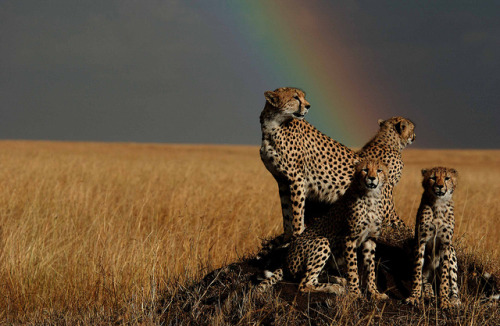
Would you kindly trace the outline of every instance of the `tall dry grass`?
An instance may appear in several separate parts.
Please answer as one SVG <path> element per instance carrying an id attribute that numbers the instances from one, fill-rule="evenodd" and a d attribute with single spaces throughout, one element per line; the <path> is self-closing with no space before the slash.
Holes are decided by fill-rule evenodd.
<path id="1" fill-rule="evenodd" d="M 74 143 L 2 141 L 0 149 L 0 320 L 12 322 L 72 320 L 83 322 L 104 321 L 125 318 L 131 314 L 150 314 L 148 303 L 156 301 L 159 290 L 198 275 L 201 268 L 215 268 L 259 249 L 260 238 L 277 234 L 281 229 L 281 215 L 276 184 L 260 161 L 257 147 Z M 404 155 L 406 165 L 402 179 L 395 191 L 397 210 L 407 223 L 413 224 L 421 193 L 419 169 L 439 165 L 452 166 L 459 170 L 461 177 L 456 196 L 456 237 L 465 249 L 481 254 L 497 272 L 500 259 L 500 246 L 496 238 L 500 229 L 500 151 L 426 151 L 408 149 Z"/>

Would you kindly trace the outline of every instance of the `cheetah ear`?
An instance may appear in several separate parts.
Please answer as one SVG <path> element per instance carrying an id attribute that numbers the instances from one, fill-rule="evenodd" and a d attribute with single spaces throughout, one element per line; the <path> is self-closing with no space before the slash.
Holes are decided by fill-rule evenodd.
<path id="1" fill-rule="evenodd" d="M 397 123 L 396 122 L 395 127 L 396 131 L 400 134 L 402 134 L 402 133 L 406 128 L 406 123 L 402 121 L 401 121 Z"/>
<path id="2" fill-rule="evenodd" d="M 278 94 L 272 91 L 266 91 L 264 94 L 267 102 L 273 106 L 276 107 L 278 106 L 279 96 Z"/>
<path id="3" fill-rule="evenodd" d="M 386 121 L 382 119 L 378 119 L 378 122 L 379 126 L 383 126 L 381 125 Z"/>
<path id="4" fill-rule="evenodd" d="M 425 175 L 428 171 L 428 169 L 422 169 L 421 172 L 422 176 L 426 176 Z"/>
<path id="5" fill-rule="evenodd" d="M 456 179 L 458 176 L 458 171 L 455 169 L 451 168 L 450 171 L 455 177 Z"/>

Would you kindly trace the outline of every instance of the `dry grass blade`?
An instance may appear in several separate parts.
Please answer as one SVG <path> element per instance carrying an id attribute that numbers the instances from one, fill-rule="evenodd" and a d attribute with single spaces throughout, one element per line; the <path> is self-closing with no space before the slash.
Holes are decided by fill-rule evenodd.
<path id="1" fill-rule="evenodd" d="M 207 272 L 257 252 L 261 238 L 268 238 L 281 232 L 281 216 L 277 186 L 260 161 L 257 147 L 233 146 L 200 146 L 2 141 L 0 145 L 0 289 L 0 319 L 6 323 L 79 323 L 88 324 L 118 322 L 154 324 L 166 321 L 173 324 L 196 320 L 200 323 L 228 324 L 251 323 L 299 324 L 304 313 L 291 302 L 272 295 L 259 297 L 249 292 L 249 276 L 241 271 L 221 273 L 209 286 L 191 287 Z M 464 257 L 473 256 L 479 260 L 483 269 L 494 275 L 499 274 L 500 248 L 497 238 L 500 228 L 500 181 L 500 151 L 427 151 L 410 149 L 404 151 L 405 169 L 395 194 L 397 210 L 407 223 L 413 224 L 421 192 L 419 169 L 439 165 L 452 166 L 460 171 L 460 181 L 456 196 L 457 237 Z M 358 322 L 380 323 L 388 316 L 401 323 L 409 321 L 411 314 L 397 315 L 397 307 L 389 304 L 384 308 L 358 309 L 364 305 L 334 299 L 321 299 L 305 313 L 312 322 L 328 324 Z M 498 313 L 492 313 L 475 297 L 465 297 L 462 324 L 480 320 L 487 323 L 498 317 Z M 431 307 L 419 320 L 422 325 L 441 319 Z M 183 296 L 185 300 L 182 307 L 177 300 Z"/>

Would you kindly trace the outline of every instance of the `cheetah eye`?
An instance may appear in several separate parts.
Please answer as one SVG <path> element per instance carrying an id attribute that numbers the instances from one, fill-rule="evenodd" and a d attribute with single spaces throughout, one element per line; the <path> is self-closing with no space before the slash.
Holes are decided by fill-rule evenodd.
<path id="1" fill-rule="evenodd" d="M 436 177 L 435 176 L 431 176 L 433 177 L 430 177 L 430 180 L 436 181 Z"/>
<path id="2" fill-rule="evenodd" d="M 299 100 L 299 98 L 296 94 L 294 97 L 294 99 Z"/>
<path id="3" fill-rule="evenodd" d="M 368 173 L 368 169 L 366 168 L 362 169 L 363 172 Z"/>
<path id="4" fill-rule="evenodd" d="M 449 177 L 445 177 L 445 181 L 449 180 L 451 178 Z"/>
<path id="5" fill-rule="evenodd" d="M 381 169 L 377 169 L 377 173 L 381 173 L 383 171 Z"/>

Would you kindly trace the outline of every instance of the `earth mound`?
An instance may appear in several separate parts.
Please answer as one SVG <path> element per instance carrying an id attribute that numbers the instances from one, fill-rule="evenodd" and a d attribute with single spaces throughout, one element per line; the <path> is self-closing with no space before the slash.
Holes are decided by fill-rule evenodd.
<path id="1" fill-rule="evenodd" d="M 379 289 L 391 298 L 384 302 L 373 302 L 365 298 L 357 299 L 346 296 L 336 296 L 332 294 L 298 292 L 298 281 L 286 279 L 278 284 L 271 290 L 262 294 L 252 290 L 261 281 L 264 270 L 273 270 L 282 266 L 287 248 L 272 248 L 210 272 L 198 280 L 194 280 L 188 284 L 169 288 L 162 296 L 158 306 L 158 312 L 163 324 L 227 325 L 244 324 L 279 325 L 330 324 L 346 325 L 365 324 L 390 325 L 437 324 L 450 325 L 476 323 L 486 325 L 498 325 L 500 314 L 498 310 L 498 285 L 499 275 L 492 275 L 485 270 L 485 264 L 471 254 L 467 254 L 459 248 L 457 252 L 459 263 L 459 285 L 462 304 L 459 308 L 441 312 L 434 299 L 419 307 L 411 307 L 401 301 L 408 296 L 411 283 L 412 255 L 412 235 L 410 230 L 388 231 L 382 234 L 377 243 L 377 281 Z M 321 274 L 320 281 L 325 282 L 331 275 L 339 275 L 338 271 L 330 267 Z"/>

